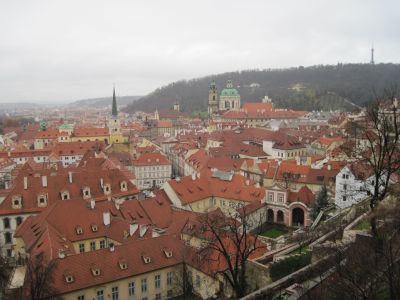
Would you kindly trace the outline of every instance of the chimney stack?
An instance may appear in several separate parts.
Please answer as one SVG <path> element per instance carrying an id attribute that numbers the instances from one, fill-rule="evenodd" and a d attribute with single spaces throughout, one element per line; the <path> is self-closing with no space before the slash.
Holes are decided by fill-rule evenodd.
<path id="1" fill-rule="evenodd" d="M 47 176 L 42 176 L 42 187 L 47 187 L 48 184 L 47 180 Z"/>
<path id="2" fill-rule="evenodd" d="M 73 179 L 72 172 L 68 172 L 69 182 L 70 183 L 72 184 L 73 183 Z"/>
<path id="3" fill-rule="evenodd" d="M 27 190 L 28 188 L 28 178 L 26 175 L 24 178 L 24 190 Z"/>
<path id="4" fill-rule="evenodd" d="M 94 209 L 95 207 L 95 200 L 93 199 L 90 200 L 90 205 L 91 209 Z"/>
<path id="5" fill-rule="evenodd" d="M 105 226 L 109 226 L 111 222 L 111 216 L 109 211 L 105 211 L 104 213 L 103 211 L 103 223 Z"/>

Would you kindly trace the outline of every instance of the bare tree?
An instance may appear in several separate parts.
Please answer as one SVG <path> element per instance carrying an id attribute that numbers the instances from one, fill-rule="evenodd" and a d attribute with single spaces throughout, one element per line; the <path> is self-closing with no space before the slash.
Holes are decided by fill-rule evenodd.
<path id="1" fill-rule="evenodd" d="M 38 300 L 43 299 L 48 299 L 52 297 L 57 292 L 53 286 L 54 280 L 53 276 L 55 269 L 57 265 L 57 261 L 55 260 L 48 261 L 45 256 L 43 252 L 41 252 L 34 256 L 30 257 L 26 265 L 26 274 L 24 286 L 24 292 L 25 296 L 24 299 Z"/>
<path id="2" fill-rule="evenodd" d="M 254 224 L 250 224 L 249 217 L 246 213 L 246 208 L 242 208 L 240 213 L 232 213 L 227 216 L 222 214 L 209 213 L 202 216 L 201 220 L 203 237 L 206 237 L 206 246 L 199 251 L 203 261 L 215 267 L 217 275 L 221 275 L 224 280 L 230 287 L 237 298 L 243 297 L 248 291 L 248 282 L 246 277 L 247 265 L 248 259 L 252 257 L 256 252 L 266 248 L 266 246 L 258 240 L 258 236 L 251 233 L 250 230 Z"/>
<path id="3" fill-rule="evenodd" d="M 398 87 L 393 87 L 384 91 L 381 96 L 375 95 L 375 101 L 367 107 L 366 112 L 365 119 L 361 122 L 352 126 L 358 132 L 354 139 L 356 143 L 351 154 L 359 164 L 365 164 L 371 169 L 373 176 L 373 180 L 367 191 L 371 194 L 370 201 L 370 207 L 372 211 L 379 202 L 383 200 L 387 194 L 389 185 L 392 175 L 399 170 L 400 162 L 400 157 L 399 153 L 400 145 L 400 114 L 398 99 Z M 376 222 L 375 218 L 371 218 L 371 222 L 373 234 L 377 234 Z"/>

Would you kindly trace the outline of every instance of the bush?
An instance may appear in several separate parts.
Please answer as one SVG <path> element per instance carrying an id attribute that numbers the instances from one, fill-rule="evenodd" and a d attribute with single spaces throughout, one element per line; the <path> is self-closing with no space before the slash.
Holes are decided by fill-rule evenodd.
<path id="1" fill-rule="evenodd" d="M 270 270 L 270 276 L 273 281 L 275 281 L 300 269 L 307 265 L 311 263 L 311 252 L 307 252 L 301 255 L 295 255 L 279 261 L 272 264 Z"/>

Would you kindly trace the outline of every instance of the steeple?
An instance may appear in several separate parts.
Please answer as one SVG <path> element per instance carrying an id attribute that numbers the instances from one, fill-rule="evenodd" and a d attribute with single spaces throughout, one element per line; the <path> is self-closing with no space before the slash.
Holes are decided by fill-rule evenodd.
<path id="1" fill-rule="evenodd" d="M 117 118 L 118 116 L 117 105 L 116 100 L 115 89 L 115 85 L 113 89 L 113 94 L 112 109 L 112 117 Z"/>
<path id="2" fill-rule="evenodd" d="M 371 59 L 370 63 L 373 64 L 374 64 L 374 48 L 372 44 L 371 53 Z"/>

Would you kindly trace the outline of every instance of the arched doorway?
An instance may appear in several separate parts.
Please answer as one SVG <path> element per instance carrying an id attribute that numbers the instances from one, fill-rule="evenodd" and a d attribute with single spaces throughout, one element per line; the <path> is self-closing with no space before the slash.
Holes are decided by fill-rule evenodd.
<path id="1" fill-rule="evenodd" d="M 300 208 L 297 207 L 292 210 L 292 226 L 304 226 L 304 210 Z"/>
<path id="2" fill-rule="evenodd" d="M 267 212 L 267 221 L 272 223 L 273 221 L 274 223 L 274 213 L 272 209 L 268 209 Z"/>
<path id="3" fill-rule="evenodd" d="M 282 211 L 280 209 L 277 213 L 277 223 L 283 223 L 284 221 L 284 215 Z"/>

